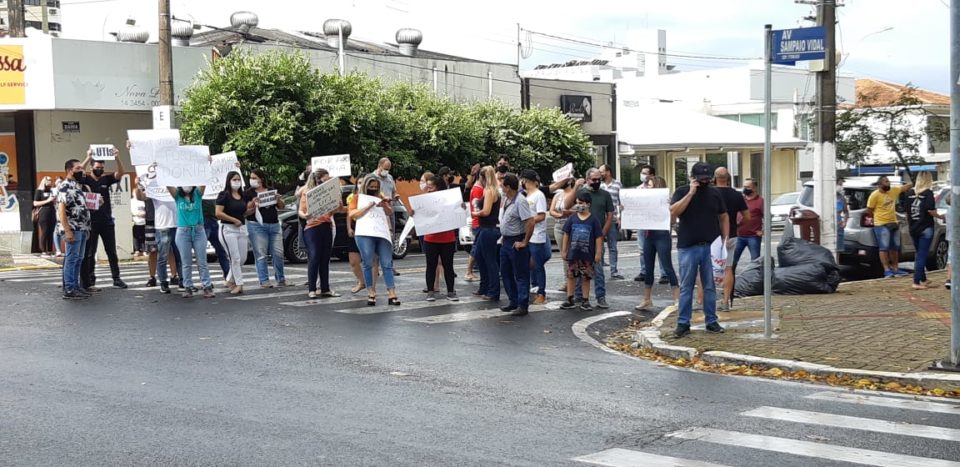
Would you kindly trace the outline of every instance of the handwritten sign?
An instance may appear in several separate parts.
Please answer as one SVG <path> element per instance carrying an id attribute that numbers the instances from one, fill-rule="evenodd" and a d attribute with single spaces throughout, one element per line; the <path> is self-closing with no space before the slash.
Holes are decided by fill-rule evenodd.
<path id="1" fill-rule="evenodd" d="M 342 154 L 340 155 L 321 156 L 313 157 L 311 160 L 312 170 L 315 171 L 320 168 L 326 169 L 332 177 L 351 176 L 350 154 Z"/>
<path id="2" fill-rule="evenodd" d="M 205 146 L 179 146 L 162 160 L 157 161 L 157 174 L 158 182 L 161 186 L 170 187 L 195 186 L 204 186 L 211 179 L 211 167 L 209 157 L 209 148 Z"/>
<path id="3" fill-rule="evenodd" d="M 335 178 L 331 179 L 307 192 L 307 208 L 308 214 L 312 219 L 329 213 L 341 206 L 341 192 L 339 180 Z"/>
<path id="4" fill-rule="evenodd" d="M 161 201 L 172 202 L 173 200 L 166 188 L 158 183 L 156 171 L 154 167 L 148 166 L 136 166 L 135 168 L 140 183 L 143 187 L 144 194 L 149 198 Z"/>
<path id="5" fill-rule="evenodd" d="M 90 145 L 90 150 L 92 153 L 92 159 L 95 161 L 110 161 L 115 160 L 114 149 L 115 149 L 113 145 Z"/>
<path id="6" fill-rule="evenodd" d="M 275 206 L 277 203 L 277 190 L 268 190 L 266 191 L 257 193 L 259 207 L 264 207 Z"/>
<path id="7" fill-rule="evenodd" d="M 355 231 L 355 235 L 360 236 L 366 236 L 382 238 L 392 242 L 390 223 L 383 208 L 378 206 L 370 209 L 361 217 L 357 221 Z M 360 194 L 357 204 L 358 208 L 363 208 L 369 205 L 379 203 L 382 199 L 364 194 Z"/>
<path id="8" fill-rule="evenodd" d="M 621 228 L 641 230 L 670 230 L 669 189 L 625 189 L 620 191 L 620 200 L 624 208 L 621 217 Z"/>
<path id="9" fill-rule="evenodd" d="M 407 220 L 404 226 L 404 228 L 398 238 L 397 244 L 403 244 L 406 240 L 406 239 L 412 231 L 415 226 L 415 222 L 412 217 Z"/>
<path id="10" fill-rule="evenodd" d="M 203 199 L 210 200 L 215 200 L 222 191 L 226 188 L 225 183 L 227 174 L 231 171 L 240 171 L 238 159 L 236 153 L 232 151 L 226 153 L 218 154 L 211 157 L 211 174 L 210 178 L 205 185 L 206 187 Z M 242 176 L 241 183 L 245 185 Z"/>
<path id="11" fill-rule="evenodd" d="M 101 195 L 98 193 L 85 192 L 84 195 L 84 202 L 87 209 L 93 211 L 99 210 L 101 203 Z"/>
<path id="12" fill-rule="evenodd" d="M 423 235 L 456 230 L 466 223 L 466 212 L 462 207 L 462 195 L 458 189 L 448 189 L 440 191 L 409 197 L 408 199 L 413 210 L 418 235 Z"/>
<path id="13" fill-rule="evenodd" d="M 554 182 L 557 182 L 569 179 L 573 176 L 573 163 L 568 163 L 559 169 L 553 172 L 552 178 Z"/>
<path id="14" fill-rule="evenodd" d="M 724 273 L 728 252 L 722 238 L 718 236 L 711 244 L 711 258 L 714 282 L 717 287 L 721 287 L 723 285 Z"/>
<path id="15" fill-rule="evenodd" d="M 130 143 L 130 149 L 131 163 L 136 166 L 139 165 L 149 165 L 162 159 L 168 154 L 176 150 L 180 143 L 180 135 L 179 130 L 128 130 L 128 139 Z"/>

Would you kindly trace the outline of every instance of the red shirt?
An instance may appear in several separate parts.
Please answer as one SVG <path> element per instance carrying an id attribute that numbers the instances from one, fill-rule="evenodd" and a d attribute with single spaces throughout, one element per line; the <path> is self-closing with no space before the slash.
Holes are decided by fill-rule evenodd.
<path id="1" fill-rule="evenodd" d="M 425 241 L 431 243 L 436 243 L 440 244 L 445 243 L 454 243 L 456 240 L 456 232 L 452 230 L 450 231 L 442 232 L 431 234 L 425 235 L 424 238 Z"/>
<path id="2" fill-rule="evenodd" d="M 469 208 L 471 213 L 474 212 L 474 204 L 476 199 L 480 199 L 481 207 L 482 209 L 482 205 L 484 196 L 484 188 L 477 183 L 476 182 L 471 189 L 469 197 Z M 472 217 L 471 226 L 473 229 L 479 228 L 479 217 Z"/>
<path id="3" fill-rule="evenodd" d="M 744 197 L 751 219 L 748 221 L 743 221 L 739 219 L 737 233 L 737 237 L 754 237 L 758 236 L 757 232 L 762 230 L 763 213 L 764 207 L 764 202 L 762 198 L 758 196 L 752 199 Z"/>

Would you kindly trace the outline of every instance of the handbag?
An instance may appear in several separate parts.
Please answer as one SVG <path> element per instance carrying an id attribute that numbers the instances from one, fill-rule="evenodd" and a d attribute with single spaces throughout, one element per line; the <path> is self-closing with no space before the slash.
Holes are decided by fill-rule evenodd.
<path id="1" fill-rule="evenodd" d="M 32 212 L 32 222 L 35 224 L 39 223 L 39 217 L 40 211 L 42 207 L 33 207 Z"/>

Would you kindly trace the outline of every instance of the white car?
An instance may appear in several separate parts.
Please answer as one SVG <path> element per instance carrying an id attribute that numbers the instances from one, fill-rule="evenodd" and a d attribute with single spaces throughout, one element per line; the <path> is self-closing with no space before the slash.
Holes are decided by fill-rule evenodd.
<path id="1" fill-rule="evenodd" d="M 780 195 L 770 204 L 771 220 L 771 229 L 783 230 L 789 215 L 791 208 L 797 205 L 798 203 L 799 192 L 792 192 Z"/>

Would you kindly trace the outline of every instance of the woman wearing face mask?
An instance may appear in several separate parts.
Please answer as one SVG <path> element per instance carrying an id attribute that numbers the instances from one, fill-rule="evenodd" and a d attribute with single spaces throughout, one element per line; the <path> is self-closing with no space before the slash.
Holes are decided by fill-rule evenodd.
<path id="1" fill-rule="evenodd" d="M 202 200 L 205 186 L 193 187 L 167 187 L 168 192 L 174 199 L 177 210 L 177 228 L 175 240 L 177 248 L 181 256 L 181 278 L 183 289 L 182 298 L 190 298 L 195 290 L 192 283 L 192 262 L 190 258 L 191 253 L 197 261 L 204 298 L 214 298 L 215 296 L 206 258 L 206 249 L 207 239 L 203 223 Z"/>
<path id="2" fill-rule="evenodd" d="M 37 221 L 39 246 L 41 251 L 41 257 L 52 257 L 54 251 L 53 246 L 53 233 L 56 223 L 54 205 L 55 207 L 56 197 L 52 188 L 52 181 L 49 176 L 45 176 L 38 187 L 34 199 L 33 204 L 34 208 L 38 208 Z"/>
<path id="3" fill-rule="evenodd" d="M 248 246 L 248 234 L 244 219 L 255 209 L 252 201 L 247 201 L 242 191 L 242 182 L 241 175 L 236 171 L 232 171 L 227 174 L 224 189 L 218 196 L 216 203 L 216 217 L 220 222 L 218 234 L 221 243 L 226 251 L 230 265 L 225 284 L 231 294 L 236 295 L 243 293 L 243 280 L 242 267 L 247 256 Z"/>
<path id="4" fill-rule="evenodd" d="M 269 272 L 266 258 L 267 254 L 271 254 L 274 271 L 274 277 L 279 288 L 287 285 L 284 274 L 284 256 L 281 225 L 278 218 L 278 209 L 284 210 L 285 206 L 280 196 L 276 196 L 276 204 L 265 206 L 259 206 L 259 194 L 272 190 L 267 184 L 267 180 L 263 171 L 259 169 L 254 169 L 249 176 L 250 188 L 245 195 L 248 201 L 252 201 L 257 208 L 252 214 L 247 216 L 247 228 L 254 252 L 259 282 L 262 288 L 272 288 L 269 278 Z"/>
<path id="5" fill-rule="evenodd" d="M 438 290 L 439 274 L 444 276 L 447 291 L 446 298 L 451 301 L 459 301 L 454 286 L 455 278 L 453 266 L 453 260 L 456 249 L 456 231 L 449 231 L 423 235 L 421 244 L 426 257 L 426 274 L 425 278 L 427 286 L 427 301 L 435 301 L 439 293 Z M 448 188 L 444 180 L 438 176 L 432 175 L 425 175 L 425 181 L 422 185 L 422 192 L 429 193 L 444 190 Z M 415 214 L 411 211 L 411 216 Z"/>
<path id="6" fill-rule="evenodd" d="M 360 251 L 356 242 L 354 228 L 356 222 L 348 218 L 346 221 L 347 233 L 350 239 L 347 246 L 349 263 L 357 282 L 355 286 L 351 291 L 352 295 L 358 293 L 366 288 L 365 281 L 363 276 Z M 362 188 L 362 180 L 368 175 L 364 173 L 357 176 L 355 188 L 354 192 L 348 195 L 345 203 L 349 206 L 354 198 L 356 197 Z M 379 276 L 379 267 L 374 263 L 373 272 L 374 283 Z"/>
<path id="7" fill-rule="evenodd" d="M 554 195 L 549 213 L 555 220 L 555 225 L 553 234 L 557 245 L 561 245 L 563 240 L 563 227 L 568 217 L 572 214 L 571 210 L 564 209 L 564 203 L 566 196 L 574 190 L 574 179 L 570 178 L 561 183 Z M 565 281 L 556 290 L 566 293 L 566 285 Z M 564 267 L 563 271 L 567 271 L 567 261 L 563 257 Z M 557 188 L 556 183 L 550 188 Z"/>
<path id="8" fill-rule="evenodd" d="M 429 285 L 421 291 L 428 295 L 428 301 L 435 301 L 435 300 L 431 291 L 435 291 L 439 289 L 439 279 L 441 275 L 443 275 L 443 265 L 434 265 L 439 268 L 439 272 L 435 272 L 434 276 L 437 280 L 433 285 Z M 428 180 L 433 179 L 436 175 L 429 171 L 423 173 L 420 179 L 419 185 L 421 193 L 427 193 Z M 421 249 L 424 249 L 425 236 L 419 234 L 418 239 L 419 245 L 421 245 Z M 412 207 L 407 206 L 408 213 L 412 217 L 414 211 Z M 443 178 L 437 177 L 441 182 Z"/>
<path id="9" fill-rule="evenodd" d="M 473 208 L 471 215 L 478 219 L 478 232 L 475 239 L 477 250 L 476 259 L 480 273 L 480 283 L 479 288 L 474 294 L 487 300 L 500 301 L 500 284 L 497 240 L 501 237 L 498 226 L 501 200 L 494 168 L 490 165 L 482 168 L 480 174 L 484 182 L 484 192 L 482 200 L 477 200 L 477 204 Z"/>
<path id="10" fill-rule="evenodd" d="M 329 278 L 330 261 L 332 252 L 334 233 L 333 214 L 342 210 L 340 209 L 315 217 L 311 217 L 308 211 L 307 193 L 330 179 L 327 169 L 317 169 L 309 178 L 300 198 L 298 213 L 301 218 L 306 220 L 306 225 L 304 231 L 304 239 L 308 255 L 308 298 L 318 298 L 317 289 L 318 275 L 320 284 L 320 292 L 319 297 L 324 298 L 338 297 L 341 295 L 330 289 Z"/>
<path id="11" fill-rule="evenodd" d="M 546 217 L 547 209 L 546 197 L 540 189 L 539 176 L 536 171 L 527 168 L 521 172 L 521 181 L 526 191 L 526 201 L 534 214 L 535 222 L 534 232 L 530 239 L 529 244 L 531 259 L 531 285 L 537 289 L 537 295 L 531 304 L 536 305 L 546 304 L 546 277 L 545 264 L 552 257 L 551 245 L 547 237 Z"/>
<path id="12" fill-rule="evenodd" d="M 661 267 L 665 270 L 665 274 L 669 281 L 675 302 L 679 301 L 679 287 L 678 278 L 673 268 L 671 252 L 672 244 L 671 230 L 647 230 L 643 232 L 644 270 L 644 300 L 642 304 L 635 307 L 635 310 L 640 311 L 648 310 L 653 307 L 652 296 L 652 289 L 654 281 L 655 262 L 659 256 Z M 667 188 L 665 180 L 659 176 L 651 176 L 650 183 L 652 188 Z"/>
<path id="13" fill-rule="evenodd" d="M 379 262 L 388 292 L 388 305 L 401 305 L 396 295 L 393 270 L 392 243 L 388 238 L 372 235 L 362 235 L 358 233 L 355 237 L 361 254 L 364 276 L 368 294 L 367 305 L 372 306 L 376 305 L 376 290 L 372 272 L 374 260 L 379 256 Z M 383 219 L 385 224 L 385 220 L 393 217 L 393 212 L 390 199 L 382 195 L 380 181 L 376 176 L 368 176 L 363 181 L 361 194 L 377 200 L 372 202 L 368 199 L 361 203 L 362 196 L 358 196 L 353 199 L 349 207 L 349 219 L 356 220 L 359 229 L 367 230 L 365 224 Z M 389 237 L 389 229 L 385 233 Z"/>

